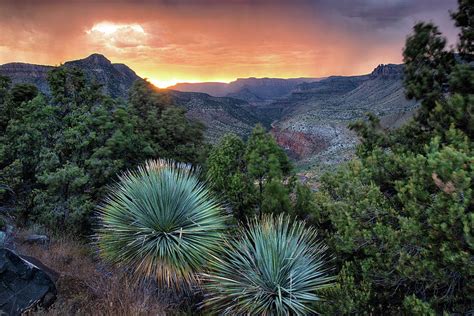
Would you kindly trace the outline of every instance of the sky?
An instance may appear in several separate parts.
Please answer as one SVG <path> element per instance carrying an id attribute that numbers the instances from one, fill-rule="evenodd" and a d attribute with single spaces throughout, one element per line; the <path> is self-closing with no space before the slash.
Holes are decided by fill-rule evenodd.
<path id="1" fill-rule="evenodd" d="M 456 40 L 456 32 L 448 10 L 456 10 L 456 0 L 153 0 L 82 0 L 0 0 L 0 64 L 17 61 L 40 64 L 57 65 L 65 61 L 83 58 L 93 53 L 101 53 L 114 62 L 127 64 L 141 76 L 163 88 L 179 82 L 195 82 L 210 81 L 227 82 L 244 77 L 323 77 L 331 75 L 351 75 L 368 73 L 380 63 L 401 63 L 404 41 L 417 21 L 431 21 L 437 24 L 452 45 Z"/>

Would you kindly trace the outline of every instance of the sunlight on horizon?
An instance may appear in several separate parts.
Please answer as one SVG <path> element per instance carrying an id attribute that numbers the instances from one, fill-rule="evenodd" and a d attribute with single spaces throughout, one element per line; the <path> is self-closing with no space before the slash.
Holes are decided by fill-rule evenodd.
<path id="1" fill-rule="evenodd" d="M 180 83 L 200 83 L 205 82 L 224 83 L 228 83 L 235 80 L 236 79 L 222 80 L 209 80 L 211 81 L 204 80 L 206 81 L 200 80 L 194 80 L 176 79 L 172 79 L 164 80 L 153 78 L 147 78 L 149 82 L 150 82 L 155 86 L 161 89 L 169 88 L 170 87 Z"/>

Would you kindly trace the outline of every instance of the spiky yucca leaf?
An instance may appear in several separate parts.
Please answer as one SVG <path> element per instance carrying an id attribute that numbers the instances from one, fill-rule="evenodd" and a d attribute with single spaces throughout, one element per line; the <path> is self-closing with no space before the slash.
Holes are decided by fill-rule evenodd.
<path id="1" fill-rule="evenodd" d="M 129 171 L 123 175 L 99 209 L 100 227 L 98 231 L 98 243 L 101 255 L 111 263 L 132 268 L 140 275 L 155 277 L 159 282 L 176 287 L 183 283 L 189 285 L 195 281 L 195 274 L 201 270 L 209 257 L 214 254 L 222 240 L 222 234 L 225 227 L 225 218 L 218 203 L 213 199 L 205 185 L 199 181 L 195 173 L 189 165 L 175 163 L 163 160 L 149 161 L 144 167 L 139 167 L 137 171 Z"/>
<path id="2" fill-rule="evenodd" d="M 274 315 L 306 315 L 314 312 L 311 307 L 319 298 L 315 291 L 328 285 L 333 278 L 329 274 L 330 269 L 326 266 L 326 247 L 317 241 L 317 232 L 312 228 L 306 228 L 303 222 L 296 221 L 292 223 L 290 218 L 282 215 L 278 217 L 266 216 L 259 220 L 255 219 L 251 221 L 247 229 L 241 229 L 240 236 L 226 241 L 222 255 L 213 257 L 209 266 L 210 272 L 203 275 L 205 281 L 204 285 L 208 293 L 204 304 L 223 314 Z"/>

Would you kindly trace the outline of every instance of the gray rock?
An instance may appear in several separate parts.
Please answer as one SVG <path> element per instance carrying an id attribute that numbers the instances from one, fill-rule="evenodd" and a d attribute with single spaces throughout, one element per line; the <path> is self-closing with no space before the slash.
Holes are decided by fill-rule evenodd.
<path id="1" fill-rule="evenodd" d="M 49 240 L 48 236 L 44 235 L 31 234 L 33 235 L 29 235 L 25 240 L 26 243 L 34 244 L 35 243 L 41 244 L 45 244 L 49 242 Z"/>
<path id="2" fill-rule="evenodd" d="M 14 315 L 18 315 L 37 306 L 45 308 L 49 307 L 54 301 L 57 293 L 55 285 L 49 276 L 43 271 L 35 265 L 22 258 L 13 252 L 3 247 L 0 251 L 0 314 Z"/>
<path id="3" fill-rule="evenodd" d="M 4 231 L 0 231 L 0 247 L 2 247 L 6 242 L 6 233 Z"/>

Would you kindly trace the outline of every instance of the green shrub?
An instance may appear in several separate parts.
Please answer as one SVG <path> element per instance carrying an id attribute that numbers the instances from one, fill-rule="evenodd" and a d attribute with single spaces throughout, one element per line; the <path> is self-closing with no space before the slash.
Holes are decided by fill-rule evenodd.
<path id="1" fill-rule="evenodd" d="M 221 207 L 210 195 L 205 185 L 199 181 L 195 172 L 189 165 L 158 160 L 151 161 L 136 171 L 130 171 L 121 176 L 120 181 L 111 191 L 99 211 L 101 224 L 98 234 L 98 244 L 103 258 L 114 264 L 134 269 L 138 276 L 147 276 L 156 278 L 158 282 L 178 288 L 181 284 L 190 285 L 196 281 L 195 273 L 201 271 L 209 257 L 215 254 L 221 243 L 226 218 L 221 212 Z"/>
<path id="2" fill-rule="evenodd" d="M 257 214 L 289 212 L 291 207 L 289 195 L 292 189 L 292 165 L 284 150 L 279 146 L 271 134 L 258 123 L 246 143 L 238 135 L 230 134 L 224 135 L 220 141 L 210 152 L 206 163 L 207 167 L 207 176 L 211 181 L 213 190 L 223 196 L 228 204 L 232 208 L 235 218 L 244 223 L 247 218 Z"/>
<path id="3" fill-rule="evenodd" d="M 333 278 L 329 276 L 330 269 L 326 265 L 327 258 L 326 247 L 317 241 L 317 232 L 312 228 L 305 228 L 304 222 L 296 221 L 291 224 L 291 217 L 281 215 L 278 217 L 268 216 L 250 221 L 248 229 L 242 229 L 238 237 L 226 241 L 222 256 L 214 256 L 210 263 L 210 272 L 204 275 L 205 282 L 204 287 L 209 292 L 205 304 L 219 312 L 227 314 L 276 315 L 304 315 L 313 312 L 312 305 L 320 299 L 316 291 L 327 286 Z"/>
<path id="4" fill-rule="evenodd" d="M 447 41 L 432 23 L 417 23 L 413 34 L 408 37 L 404 51 L 405 71 L 404 82 L 408 96 L 420 103 L 419 109 L 411 121 L 398 130 L 383 130 L 378 119 L 372 114 L 367 121 L 351 125 L 362 139 L 357 150 L 357 160 L 336 172 L 322 178 L 320 189 L 316 196 L 314 218 L 320 231 L 340 262 L 335 265 L 341 269 L 337 283 L 326 295 L 330 297 L 331 304 L 321 304 L 318 309 L 326 315 L 368 314 L 373 315 L 458 315 L 472 313 L 474 280 L 473 258 L 474 242 L 473 233 L 474 185 L 474 123 L 473 118 L 474 94 L 473 39 L 472 24 L 474 13 L 472 0 L 459 0 L 459 10 L 452 15 L 461 32 L 456 54 L 446 48 Z"/>
<path id="5" fill-rule="evenodd" d="M 11 197 L 15 197 L 15 203 L 11 208 L 19 225 L 39 223 L 54 232 L 67 233 L 74 235 L 89 235 L 93 224 L 92 215 L 98 202 L 103 198 L 108 184 L 115 180 L 118 173 L 137 166 L 148 159 L 160 157 L 195 163 L 201 162 L 208 147 L 204 142 L 202 125 L 187 119 L 183 110 L 145 81 L 138 81 L 130 90 L 130 100 L 112 99 L 102 94 L 98 86 L 88 81 L 84 73 L 79 70 L 60 66 L 49 73 L 50 96 L 37 95 L 37 89 L 30 85 L 16 85 L 10 89 L 7 78 L 0 77 L 0 182 L 8 187 L 11 192 L 0 192 L 0 204 Z"/>

